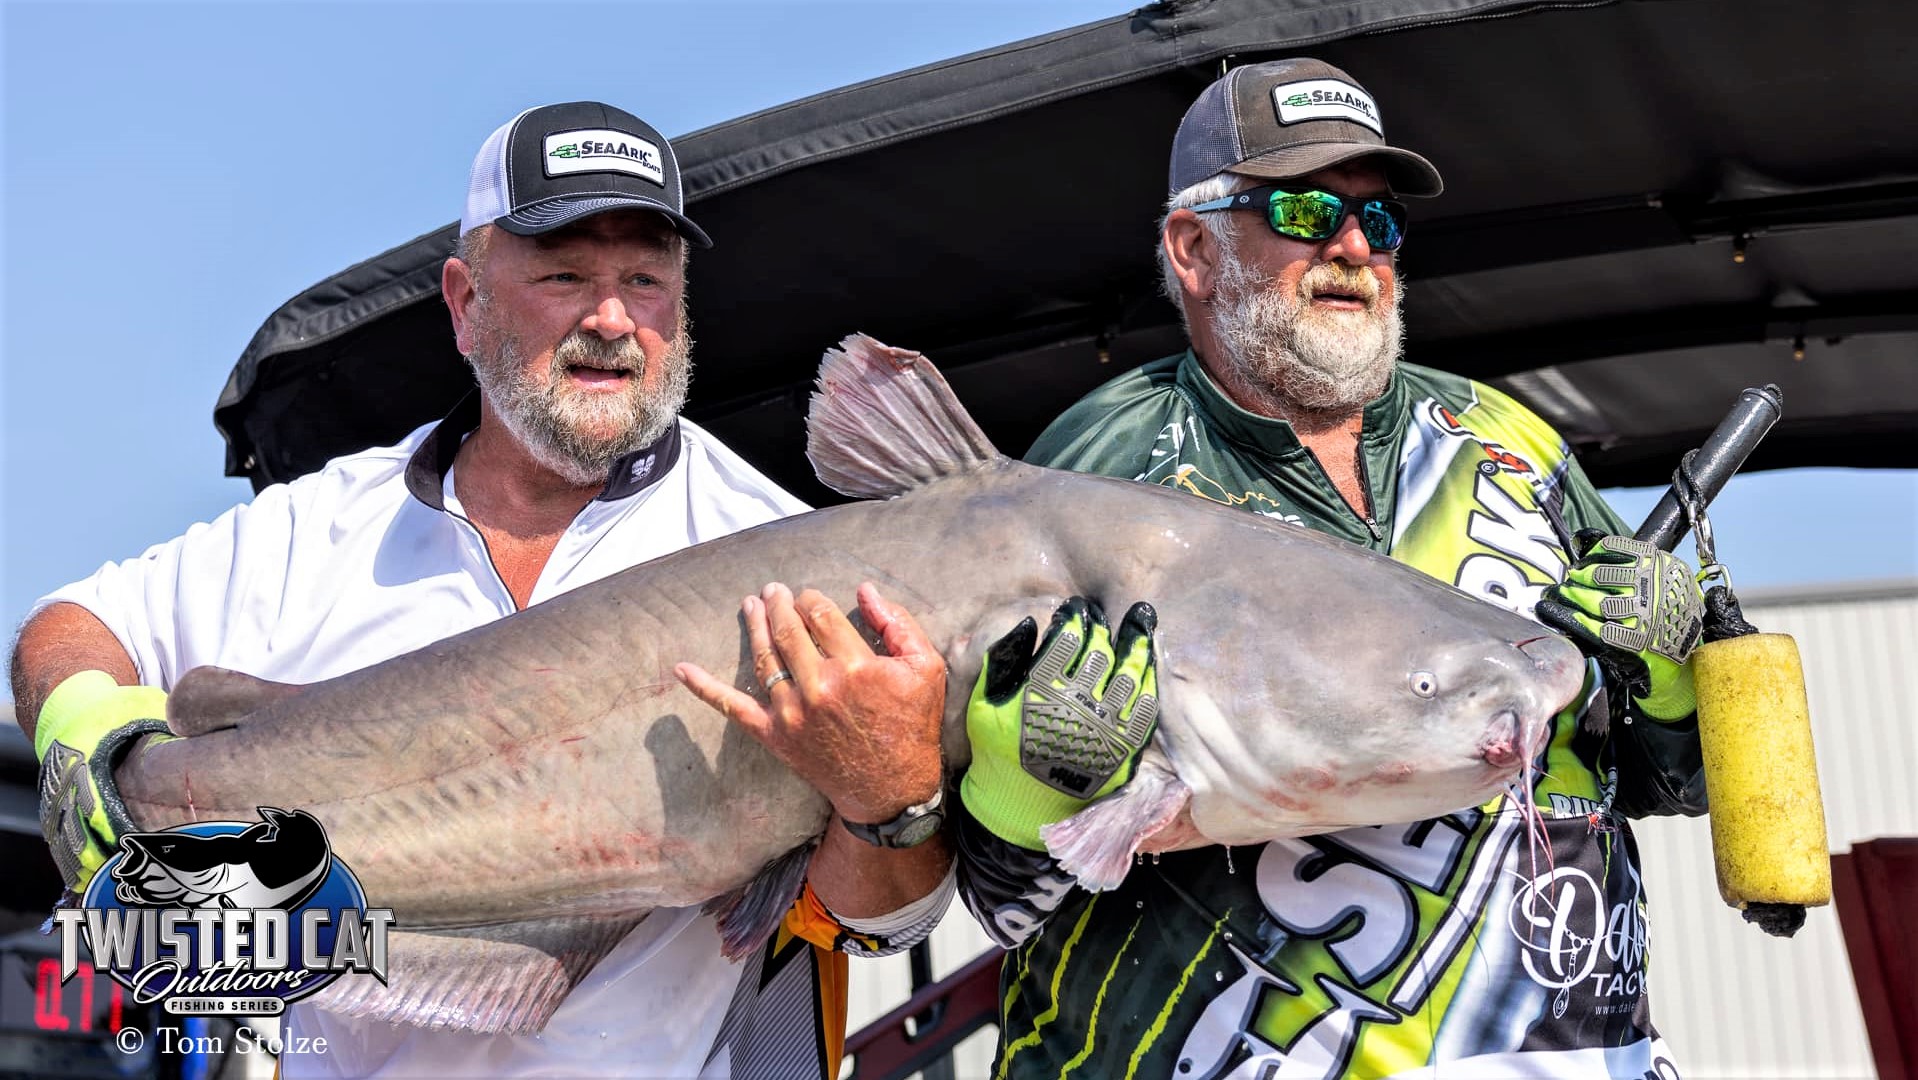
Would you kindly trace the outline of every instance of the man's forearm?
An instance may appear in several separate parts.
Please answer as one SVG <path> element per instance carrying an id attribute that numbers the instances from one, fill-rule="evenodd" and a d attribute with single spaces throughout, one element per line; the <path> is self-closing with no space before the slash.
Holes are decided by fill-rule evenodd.
<path id="1" fill-rule="evenodd" d="M 857 919 L 875 918 L 895 912 L 933 892 L 943 881 L 952 862 L 952 854 L 943 834 L 911 849 L 886 849 L 869 844 L 848 833 L 835 814 L 813 856 L 808 877 L 817 898 L 835 915 Z"/>
<path id="2" fill-rule="evenodd" d="M 22 628 L 12 656 L 10 674 L 16 720 L 29 740 L 33 740 L 39 711 L 54 688 L 71 675 L 84 670 L 104 670 L 122 685 L 134 685 L 140 680 L 135 664 L 111 631 L 93 613 L 73 603 L 55 603 L 34 614 Z"/>

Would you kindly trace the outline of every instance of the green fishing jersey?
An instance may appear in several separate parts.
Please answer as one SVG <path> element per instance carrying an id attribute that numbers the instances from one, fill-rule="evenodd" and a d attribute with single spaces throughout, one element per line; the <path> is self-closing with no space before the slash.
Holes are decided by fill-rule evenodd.
<path id="1" fill-rule="evenodd" d="M 1636 850 L 1626 822 L 1611 811 L 1615 776 L 1610 745 L 1579 719 L 1599 699 L 1595 666 L 1583 698 L 1555 719 L 1527 796 L 1544 820 L 1521 815 L 1509 795 L 1435 819 L 1234 848 L 1213 847 L 1140 859 L 1117 891 L 1088 894 L 1044 854 L 1005 843 L 962 812 L 957 818 L 962 892 L 975 915 L 1009 952 L 1002 972 L 1002 1032 L 995 1074 L 1021 1078 L 1677 1077 L 1677 1071 L 1650 1021 L 1646 995 L 1647 919 Z M 1286 423 L 1251 414 L 1228 400 L 1190 352 L 1140 367 L 1098 389 L 1056 420 L 1027 455 L 1032 463 L 1162 484 L 1378 549 L 1487 601 L 1530 615 L 1541 591 L 1565 573 L 1569 532 L 1586 526 L 1629 533 L 1593 490 L 1558 433 L 1506 394 L 1469 380 L 1401 363 L 1384 395 L 1365 407 L 1360 452 L 1370 507 L 1353 510 Z"/>

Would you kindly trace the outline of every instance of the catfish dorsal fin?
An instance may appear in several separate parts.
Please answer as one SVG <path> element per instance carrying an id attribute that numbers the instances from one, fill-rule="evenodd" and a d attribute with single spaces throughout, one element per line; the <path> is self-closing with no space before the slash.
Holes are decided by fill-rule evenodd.
<path id="1" fill-rule="evenodd" d="M 845 495 L 868 498 L 893 497 L 936 479 L 970 471 L 1004 459 L 965 410 L 939 371 L 920 353 L 887 346 L 864 334 L 853 334 L 824 354 L 808 416 L 807 455 L 822 483 Z"/>

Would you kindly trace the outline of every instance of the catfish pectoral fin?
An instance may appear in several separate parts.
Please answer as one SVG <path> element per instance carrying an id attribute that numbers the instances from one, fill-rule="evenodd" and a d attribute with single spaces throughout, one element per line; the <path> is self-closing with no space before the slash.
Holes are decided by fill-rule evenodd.
<path id="1" fill-rule="evenodd" d="M 796 848 L 768 864 L 748 883 L 706 903 L 702 911 L 716 917 L 721 938 L 723 955 L 731 961 L 743 958 L 754 951 L 775 933 L 794 901 L 800 896 L 815 844 L 807 844 Z"/>
<path id="2" fill-rule="evenodd" d="M 1191 789 L 1149 752 L 1141 761 L 1137 773 L 1125 786 L 1066 820 L 1042 827 L 1039 834 L 1053 857 L 1089 891 L 1104 891 L 1116 888 L 1123 880 L 1142 843 L 1175 821 L 1190 801 Z"/>
<path id="3" fill-rule="evenodd" d="M 170 730 L 177 735 L 194 736 L 238 726 L 242 717 L 297 694 L 306 688 L 301 685 L 275 682 L 220 667 L 202 666 L 191 669 L 182 676 L 168 696 L 167 719 Z"/>
<path id="4" fill-rule="evenodd" d="M 540 1031 L 576 984 L 646 916 L 642 912 L 614 917 L 564 917 L 478 927 L 428 931 L 390 930 L 388 937 L 389 968 L 385 982 L 358 975 L 344 976 L 319 991 L 311 1000 L 320 1007 L 349 1016 L 436 1029 L 468 1031 L 481 1034 L 531 1034 Z"/>

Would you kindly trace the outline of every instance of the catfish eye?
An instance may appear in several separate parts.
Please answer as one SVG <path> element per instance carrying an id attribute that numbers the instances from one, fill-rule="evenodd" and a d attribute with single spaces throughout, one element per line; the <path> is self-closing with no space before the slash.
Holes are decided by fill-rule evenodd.
<path id="1" fill-rule="evenodd" d="M 1411 674 L 1409 681 L 1412 692 L 1419 697 L 1428 699 L 1434 697 L 1438 690 L 1438 682 L 1436 676 L 1429 672 L 1418 671 Z"/>

